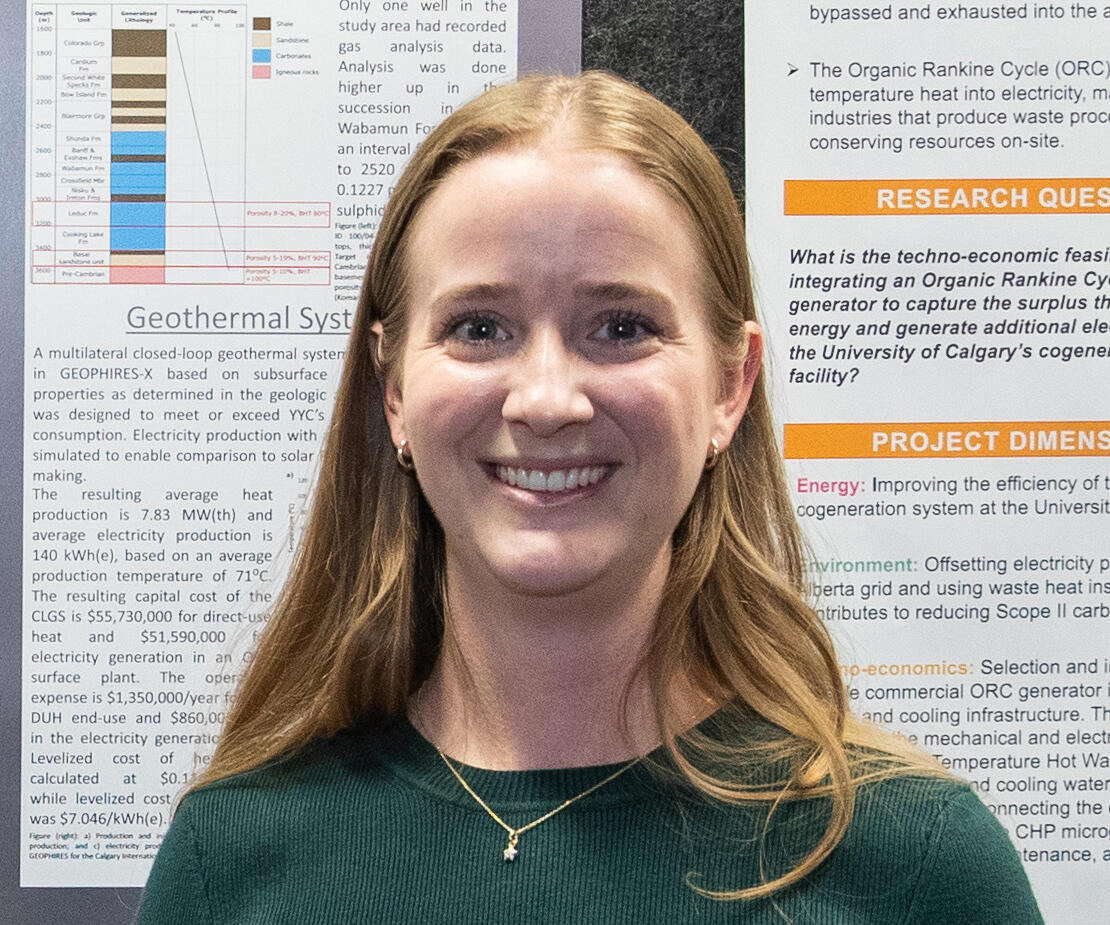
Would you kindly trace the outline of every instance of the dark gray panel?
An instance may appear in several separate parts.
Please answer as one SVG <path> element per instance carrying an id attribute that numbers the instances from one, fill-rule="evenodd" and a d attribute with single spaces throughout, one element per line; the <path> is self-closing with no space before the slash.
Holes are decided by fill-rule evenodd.
<path id="1" fill-rule="evenodd" d="M 743 0 L 583 0 L 583 67 L 610 70 L 650 91 L 682 114 L 717 152 L 728 171 L 734 189 L 740 196 L 743 185 Z"/>

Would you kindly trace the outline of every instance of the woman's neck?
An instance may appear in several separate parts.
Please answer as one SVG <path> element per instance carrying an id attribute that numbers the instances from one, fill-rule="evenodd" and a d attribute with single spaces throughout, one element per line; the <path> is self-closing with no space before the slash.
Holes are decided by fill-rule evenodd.
<path id="1" fill-rule="evenodd" d="M 474 766 L 504 770 L 581 766 L 612 763 L 645 753 L 660 743 L 645 673 L 635 671 L 645 653 L 659 607 L 666 570 L 643 581 L 630 583 L 621 594 L 601 595 L 584 592 L 564 597 L 525 598 L 509 593 L 491 593 L 490 585 L 457 580 L 448 571 L 449 614 L 440 659 L 410 706 L 410 715 L 422 733 L 452 758 Z"/>

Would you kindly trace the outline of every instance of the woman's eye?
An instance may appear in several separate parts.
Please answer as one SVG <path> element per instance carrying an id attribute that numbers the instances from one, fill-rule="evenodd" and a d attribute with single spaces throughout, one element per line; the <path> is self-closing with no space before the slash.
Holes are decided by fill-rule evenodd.
<path id="1" fill-rule="evenodd" d="M 656 336 L 658 332 L 647 320 L 638 314 L 630 313 L 616 313 L 605 318 L 593 339 L 604 341 L 627 344 L 637 343 L 643 340 Z"/>
<path id="2" fill-rule="evenodd" d="M 508 334 L 501 325 L 496 318 L 486 315 L 468 315 L 460 318 L 452 319 L 447 326 L 449 335 L 456 340 L 466 344 L 481 344 L 494 343 L 510 339 Z"/>

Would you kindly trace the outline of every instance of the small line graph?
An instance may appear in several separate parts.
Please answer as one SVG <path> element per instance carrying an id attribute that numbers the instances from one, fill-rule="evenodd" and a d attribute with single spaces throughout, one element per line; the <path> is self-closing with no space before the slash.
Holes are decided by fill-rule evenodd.
<path id="1" fill-rule="evenodd" d="M 174 29 L 173 35 L 178 57 L 181 67 L 182 81 L 192 121 L 195 131 L 198 151 L 203 168 L 212 206 L 213 220 L 220 239 L 220 243 L 225 259 L 225 265 L 230 266 L 227 250 L 219 215 L 219 211 L 216 207 L 216 196 L 213 188 L 204 148 L 204 139 L 200 129 L 189 83 L 188 72 L 181 46 L 180 34 Z"/>

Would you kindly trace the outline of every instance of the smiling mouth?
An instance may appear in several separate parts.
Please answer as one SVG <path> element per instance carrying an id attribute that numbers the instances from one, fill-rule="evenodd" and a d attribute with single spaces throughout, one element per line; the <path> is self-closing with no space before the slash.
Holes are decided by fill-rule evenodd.
<path id="1" fill-rule="evenodd" d="M 598 484 L 608 473 L 612 467 L 608 465 L 579 467 L 551 470 L 528 469 L 499 465 L 495 467 L 496 477 L 503 483 L 526 491 L 556 493 L 578 489 Z"/>

